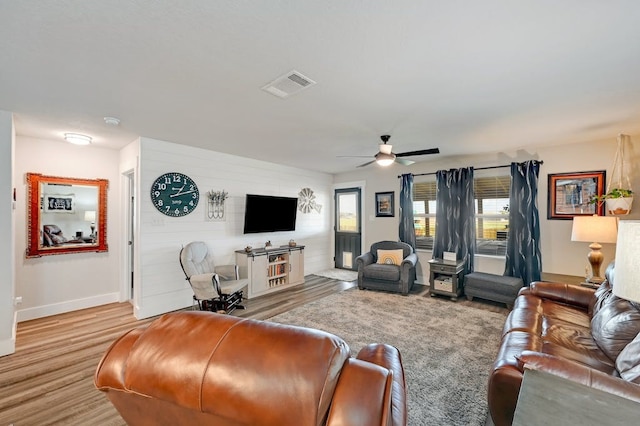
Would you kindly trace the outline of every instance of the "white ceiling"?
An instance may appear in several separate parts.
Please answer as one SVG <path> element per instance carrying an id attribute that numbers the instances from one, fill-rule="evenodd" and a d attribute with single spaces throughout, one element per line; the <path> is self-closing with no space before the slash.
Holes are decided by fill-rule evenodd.
<path id="1" fill-rule="evenodd" d="M 75 131 L 93 136 L 95 146 L 118 148 L 142 136 L 331 173 L 353 170 L 369 158 L 336 158 L 345 155 L 375 155 L 380 134 L 390 133 L 395 153 L 439 147 L 442 156 L 517 149 L 526 146 L 614 139 L 618 133 L 640 134 L 640 2 L 615 0 L 450 1 L 438 0 L 269 0 L 49 0 L 11 1 L 0 1 L 0 109 L 15 112 L 17 134 L 59 140 L 64 132 Z M 262 85 L 293 69 L 317 81 L 316 85 L 283 100 L 261 90 Z M 122 119 L 119 128 L 108 127 L 103 120 L 106 115 Z"/>

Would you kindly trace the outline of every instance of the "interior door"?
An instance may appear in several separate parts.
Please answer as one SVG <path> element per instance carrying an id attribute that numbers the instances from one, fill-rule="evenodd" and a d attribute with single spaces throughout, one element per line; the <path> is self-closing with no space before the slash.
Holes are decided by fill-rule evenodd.
<path id="1" fill-rule="evenodd" d="M 355 260 L 361 253 L 361 188 L 347 188 L 345 189 L 336 189 L 334 195 L 335 203 L 335 225 L 334 229 L 335 237 L 335 267 L 342 269 L 357 270 Z"/>

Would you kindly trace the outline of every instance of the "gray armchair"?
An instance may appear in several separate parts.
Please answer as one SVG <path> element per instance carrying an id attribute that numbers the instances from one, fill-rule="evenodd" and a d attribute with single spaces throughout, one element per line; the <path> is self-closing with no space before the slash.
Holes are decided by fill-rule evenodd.
<path id="1" fill-rule="evenodd" d="M 409 244 L 402 242 L 386 241 L 383 241 L 372 244 L 370 251 L 356 258 L 358 273 L 358 287 L 361 289 L 372 289 L 398 292 L 407 295 L 411 289 L 414 283 L 416 274 L 416 266 L 418 259 L 417 255 Z M 387 252 L 381 252 L 384 257 L 380 260 L 378 250 L 402 250 L 402 257 L 397 261 L 393 261 L 393 253 Z M 389 259 L 386 263 L 384 259 Z"/>

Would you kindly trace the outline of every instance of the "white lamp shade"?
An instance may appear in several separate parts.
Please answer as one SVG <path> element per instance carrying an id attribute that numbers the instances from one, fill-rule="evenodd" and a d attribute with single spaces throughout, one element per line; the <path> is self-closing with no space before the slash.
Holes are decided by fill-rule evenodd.
<path id="1" fill-rule="evenodd" d="M 613 293 L 618 297 L 635 302 L 640 302 L 640 220 L 626 220 L 620 221 L 619 226 L 615 259 L 615 267 L 613 287 Z"/>
<path id="2" fill-rule="evenodd" d="M 577 216 L 573 218 L 571 241 L 606 243 L 616 243 L 618 219 L 615 217 L 600 216 L 595 215 L 591 216 Z"/>
<path id="3" fill-rule="evenodd" d="M 96 218 L 96 211 L 85 211 L 84 218 L 85 221 L 90 222 L 95 222 Z"/>

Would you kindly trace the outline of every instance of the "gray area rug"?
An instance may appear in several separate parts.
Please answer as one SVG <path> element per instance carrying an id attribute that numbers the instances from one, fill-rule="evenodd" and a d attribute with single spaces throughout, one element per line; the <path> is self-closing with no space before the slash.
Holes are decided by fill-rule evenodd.
<path id="1" fill-rule="evenodd" d="M 496 356 L 505 315 L 459 304 L 449 300 L 413 295 L 405 296 L 387 293 L 349 289 L 276 316 L 270 321 L 320 329 L 334 334 L 344 339 L 354 355 L 365 345 L 371 343 L 385 343 L 397 347 L 401 352 L 408 389 L 409 425 L 484 425 L 487 417 L 486 389 L 489 371 Z"/>
<path id="2" fill-rule="evenodd" d="M 340 269 L 335 268 L 314 273 L 316 275 L 337 280 L 350 282 L 357 280 L 357 272 L 348 270 Z"/>

